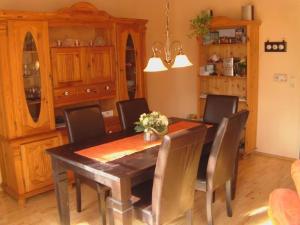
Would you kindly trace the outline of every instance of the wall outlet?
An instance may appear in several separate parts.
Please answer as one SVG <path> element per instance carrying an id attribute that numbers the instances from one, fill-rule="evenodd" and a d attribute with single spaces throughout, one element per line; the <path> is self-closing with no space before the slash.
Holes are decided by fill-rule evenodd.
<path id="1" fill-rule="evenodd" d="M 275 73 L 273 76 L 274 81 L 279 82 L 287 82 L 288 81 L 288 77 L 287 74 L 279 73 Z"/>

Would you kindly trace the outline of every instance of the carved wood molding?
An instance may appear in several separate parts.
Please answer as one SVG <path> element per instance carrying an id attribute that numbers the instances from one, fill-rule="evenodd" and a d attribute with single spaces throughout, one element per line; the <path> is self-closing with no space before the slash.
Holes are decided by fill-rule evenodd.
<path id="1" fill-rule="evenodd" d="M 99 19 L 107 20 L 112 18 L 112 16 L 106 12 L 101 10 L 99 10 L 93 5 L 87 2 L 78 2 L 69 7 L 66 7 L 59 10 L 53 15 L 72 15 L 76 14 L 78 16 L 85 16 L 83 15 L 90 16 L 95 16 L 99 17 Z"/>

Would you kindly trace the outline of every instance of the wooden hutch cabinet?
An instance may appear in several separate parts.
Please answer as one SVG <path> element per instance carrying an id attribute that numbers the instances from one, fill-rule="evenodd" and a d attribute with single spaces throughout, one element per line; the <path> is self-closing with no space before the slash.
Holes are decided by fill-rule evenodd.
<path id="1" fill-rule="evenodd" d="M 82 2 L 56 12 L 46 13 L 40 13 L 9 11 L 0 11 L 0 123 L 0 164 L 3 190 L 19 200 L 19 204 L 24 204 L 26 198 L 53 189 L 51 166 L 50 160 L 45 150 L 68 142 L 65 128 L 58 128 L 56 123 L 64 108 L 74 104 L 99 103 L 103 111 L 112 110 L 114 115 L 104 119 L 107 133 L 115 132 L 121 130 L 115 107 L 115 101 L 136 97 L 141 97 L 145 95 L 144 75 L 142 71 L 144 64 L 145 25 L 147 20 L 115 18 L 87 3 Z M 123 72 L 131 60 L 135 67 L 128 76 Z"/>
<path id="2" fill-rule="evenodd" d="M 199 39 L 199 57 L 200 73 L 198 77 L 198 90 L 197 94 L 198 100 L 198 118 L 203 116 L 205 104 L 207 94 L 235 95 L 239 97 L 238 110 L 247 109 L 250 111 L 245 131 L 245 152 L 248 153 L 256 148 L 257 117 L 258 97 L 258 64 L 259 28 L 260 22 L 256 21 L 238 20 L 230 19 L 226 17 L 214 17 L 211 22 L 210 27 L 210 38 L 207 40 Z"/>

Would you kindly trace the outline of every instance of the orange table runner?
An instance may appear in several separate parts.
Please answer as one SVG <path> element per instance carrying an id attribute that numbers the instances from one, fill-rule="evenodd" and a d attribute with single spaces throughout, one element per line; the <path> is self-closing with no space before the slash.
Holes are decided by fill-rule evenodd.
<path id="1" fill-rule="evenodd" d="M 99 161 L 104 163 L 110 161 L 118 159 L 127 155 L 133 154 L 133 153 L 147 149 L 155 146 L 160 145 L 162 140 L 151 141 L 151 142 L 144 141 L 143 133 L 141 133 L 136 135 L 121 139 L 111 142 L 92 147 L 78 151 L 75 153 L 98 161 Z M 186 121 L 180 121 L 169 126 L 168 131 L 170 133 L 180 130 L 195 127 L 200 125 L 199 123 Z"/>

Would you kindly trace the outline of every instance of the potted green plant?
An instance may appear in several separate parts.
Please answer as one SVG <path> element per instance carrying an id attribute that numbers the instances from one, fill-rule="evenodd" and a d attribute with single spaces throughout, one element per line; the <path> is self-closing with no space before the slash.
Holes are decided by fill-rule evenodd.
<path id="1" fill-rule="evenodd" d="M 193 19 L 190 20 L 190 25 L 192 32 L 190 35 L 190 37 L 196 36 L 198 37 L 202 37 L 206 36 L 209 32 L 209 25 L 211 21 L 212 17 L 210 14 L 203 12 L 202 13 L 198 15 Z"/>

